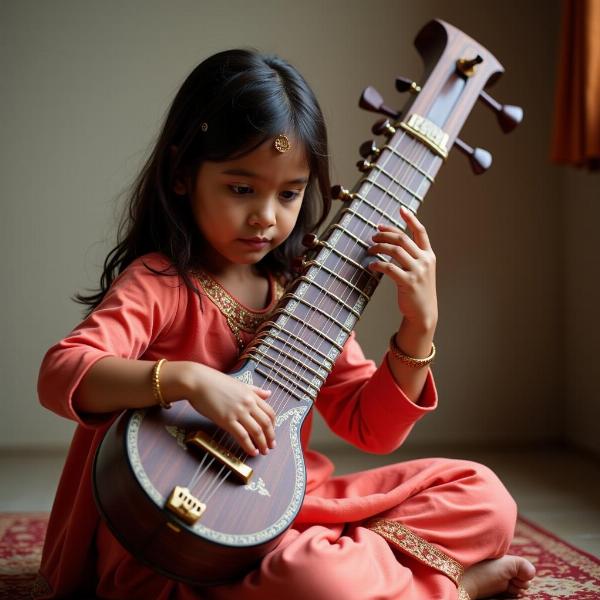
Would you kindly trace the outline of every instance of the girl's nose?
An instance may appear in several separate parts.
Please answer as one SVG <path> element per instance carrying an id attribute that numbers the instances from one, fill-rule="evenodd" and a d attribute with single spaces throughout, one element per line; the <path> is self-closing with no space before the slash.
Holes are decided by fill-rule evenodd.
<path id="1" fill-rule="evenodd" d="M 256 206 L 250 215 L 249 220 L 249 224 L 255 227 L 266 228 L 275 225 L 276 221 L 275 203 L 271 201 L 266 201 L 258 206 Z"/>

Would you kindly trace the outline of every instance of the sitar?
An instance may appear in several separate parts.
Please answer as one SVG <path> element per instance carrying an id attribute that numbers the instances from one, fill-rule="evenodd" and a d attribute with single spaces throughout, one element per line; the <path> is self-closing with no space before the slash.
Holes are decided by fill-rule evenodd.
<path id="1" fill-rule="evenodd" d="M 401 112 L 388 107 L 374 87 L 365 88 L 359 106 L 384 115 L 372 130 L 383 137 L 383 144 L 368 142 L 361 146 L 360 179 L 351 191 L 335 185 L 332 194 L 343 201 L 342 207 L 320 237 L 307 236 L 309 252 L 297 277 L 287 288 L 270 319 L 262 324 L 230 376 L 272 391 L 269 401 L 276 411 L 277 450 L 264 456 L 248 457 L 229 435 L 194 410 L 186 401 L 176 402 L 170 410 L 158 408 L 126 411 L 110 426 L 97 451 L 93 471 L 93 490 L 99 511 L 118 540 L 138 560 L 169 577 L 196 585 L 212 585 L 236 580 L 257 565 L 268 552 L 275 548 L 299 511 L 304 499 L 306 476 L 300 437 L 302 425 L 345 343 L 382 278 L 366 267 L 374 257 L 366 254 L 379 222 L 406 229 L 399 215 L 400 204 L 416 213 L 453 145 L 467 155 L 475 173 L 483 173 L 491 164 L 491 154 L 480 148 L 473 148 L 456 137 L 478 98 L 495 111 L 503 132 L 511 131 L 522 119 L 522 109 L 498 103 L 483 90 L 503 74 L 503 67 L 486 48 L 448 23 L 433 19 L 418 34 L 414 42 L 426 65 L 422 85 L 405 78 L 396 79 L 397 90 L 411 92 Z"/>

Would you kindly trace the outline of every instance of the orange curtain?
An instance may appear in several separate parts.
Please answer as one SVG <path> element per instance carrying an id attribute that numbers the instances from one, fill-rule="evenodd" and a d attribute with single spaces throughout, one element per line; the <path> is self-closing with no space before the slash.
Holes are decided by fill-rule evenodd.
<path id="1" fill-rule="evenodd" d="M 555 95 L 555 106 L 551 156 L 552 162 L 596 170 L 600 170 L 600 0 L 563 0 L 563 10 L 557 83 Z"/>

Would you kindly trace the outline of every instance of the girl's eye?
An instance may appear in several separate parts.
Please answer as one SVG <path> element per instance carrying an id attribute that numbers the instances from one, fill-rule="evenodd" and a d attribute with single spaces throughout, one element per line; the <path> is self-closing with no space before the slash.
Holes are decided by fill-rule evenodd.
<path id="1" fill-rule="evenodd" d="M 296 199 L 300 194 L 300 192 L 298 191 L 291 190 L 287 190 L 282 192 L 281 193 L 280 195 L 283 200 L 288 201 L 292 201 Z"/>
<path id="2" fill-rule="evenodd" d="M 242 184 L 233 184 L 229 186 L 229 187 L 234 194 L 239 195 L 243 195 L 252 193 L 253 190 L 250 186 Z"/>

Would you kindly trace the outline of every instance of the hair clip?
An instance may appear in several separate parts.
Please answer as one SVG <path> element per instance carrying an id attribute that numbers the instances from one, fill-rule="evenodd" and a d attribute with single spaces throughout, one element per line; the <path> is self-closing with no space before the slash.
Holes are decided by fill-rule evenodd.
<path id="1" fill-rule="evenodd" d="M 202 122 L 201 126 L 201 130 L 202 132 L 206 132 L 208 129 L 208 123 L 206 122 Z"/>
<path id="2" fill-rule="evenodd" d="M 274 143 L 274 147 L 278 152 L 283 153 L 287 152 L 291 147 L 290 142 L 288 138 L 285 134 L 280 134 L 275 137 Z"/>

